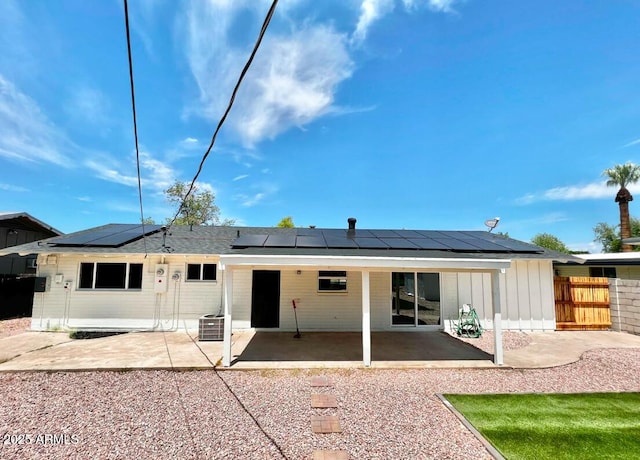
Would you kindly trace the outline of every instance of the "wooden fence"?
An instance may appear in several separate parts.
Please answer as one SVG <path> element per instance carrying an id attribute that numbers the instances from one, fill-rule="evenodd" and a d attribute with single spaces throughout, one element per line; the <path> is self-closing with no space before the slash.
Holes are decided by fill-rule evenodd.
<path id="1" fill-rule="evenodd" d="M 611 327 L 608 278 L 588 277 L 554 277 L 555 306 L 556 314 L 556 330 L 605 330 Z"/>

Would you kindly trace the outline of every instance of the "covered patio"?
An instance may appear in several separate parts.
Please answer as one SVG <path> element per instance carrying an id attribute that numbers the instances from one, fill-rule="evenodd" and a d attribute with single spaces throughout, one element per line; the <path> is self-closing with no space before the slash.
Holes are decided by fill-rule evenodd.
<path id="1" fill-rule="evenodd" d="M 313 255 L 246 254 L 222 254 L 220 264 L 223 280 L 224 333 L 222 363 L 223 367 L 236 366 L 240 363 L 274 361 L 302 361 L 323 363 L 327 367 L 333 362 L 344 363 L 350 361 L 366 367 L 376 366 L 371 362 L 403 361 L 408 362 L 481 361 L 485 362 L 492 360 L 494 365 L 503 365 L 503 354 L 501 324 L 501 287 L 500 278 L 511 264 L 510 259 L 452 257 L 446 258 Z M 250 270 L 304 270 L 319 269 L 347 270 L 360 273 L 361 325 L 360 331 L 348 332 L 316 332 L 304 334 L 304 338 L 294 339 L 292 333 L 275 330 L 267 332 L 257 331 L 250 340 L 244 339 L 245 344 L 242 353 L 232 353 L 232 334 L 244 334 L 248 332 L 233 331 L 234 272 Z M 402 333 L 400 329 L 393 331 L 372 331 L 371 308 L 371 287 L 370 277 L 371 273 L 390 272 L 395 270 L 433 271 L 444 272 L 474 272 L 489 273 L 491 281 L 491 299 L 495 344 L 495 354 L 491 356 L 477 350 L 441 332 L 416 330 Z"/>
<path id="2" fill-rule="evenodd" d="M 260 332 L 245 331 L 234 333 L 232 368 L 257 368 L 269 367 L 270 362 L 281 367 L 358 367 L 363 366 L 362 334 L 358 332 L 302 332 L 298 338 L 292 332 Z M 371 347 L 372 367 L 494 367 L 493 356 L 444 332 L 435 331 L 403 332 L 371 332 Z"/>

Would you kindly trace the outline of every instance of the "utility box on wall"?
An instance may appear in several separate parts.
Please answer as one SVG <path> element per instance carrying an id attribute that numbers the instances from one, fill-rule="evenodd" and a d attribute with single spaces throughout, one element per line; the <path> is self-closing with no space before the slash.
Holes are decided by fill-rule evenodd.
<path id="1" fill-rule="evenodd" d="M 34 280 L 34 292 L 46 292 L 47 290 L 47 277 L 35 277 Z"/>
<path id="2" fill-rule="evenodd" d="M 163 293 L 167 292 L 168 286 L 168 270 L 169 268 L 167 264 L 156 264 L 155 270 L 154 293 Z"/>

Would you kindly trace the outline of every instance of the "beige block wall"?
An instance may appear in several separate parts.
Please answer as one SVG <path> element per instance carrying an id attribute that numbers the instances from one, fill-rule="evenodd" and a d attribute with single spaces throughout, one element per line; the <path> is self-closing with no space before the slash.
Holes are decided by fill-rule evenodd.
<path id="1" fill-rule="evenodd" d="M 612 329 L 616 331 L 622 331 L 640 335 L 640 280 L 609 279 Z"/>

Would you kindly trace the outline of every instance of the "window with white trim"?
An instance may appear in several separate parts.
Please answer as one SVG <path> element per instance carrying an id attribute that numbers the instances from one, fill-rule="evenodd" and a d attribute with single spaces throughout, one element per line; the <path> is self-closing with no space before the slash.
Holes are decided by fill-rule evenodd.
<path id="1" fill-rule="evenodd" d="M 186 277 L 186 281 L 215 281 L 217 276 L 217 268 L 216 264 L 201 263 L 203 264 L 187 264 Z"/>
<path id="2" fill-rule="evenodd" d="M 318 291 L 327 292 L 343 292 L 347 290 L 347 271 L 318 271 Z"/>
<path id="3" fill-rule="evenodd" d="M 89 262 L 80 264 L 79 281 L 78 285 L 79 289 L 102 289 L 127 290 L 125 289 L 139 290 L 142 286 L 143 264 L 139 263 L 118 263 Z"/>
<path id="4" fill-rule="evenodd" d="M 590 277 L 599 277 L 616 278 L 616 267 L 589 267 Z"/>

